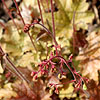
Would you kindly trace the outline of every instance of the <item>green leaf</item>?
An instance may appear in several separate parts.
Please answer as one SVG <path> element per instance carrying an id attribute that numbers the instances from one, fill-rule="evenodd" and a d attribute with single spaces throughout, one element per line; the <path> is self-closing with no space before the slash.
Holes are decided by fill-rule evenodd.
<path id="1" fill-rule="evenodd" d="M 93 12 L 88 10 L 89 6 L 89 3 L 86 2 L 86 0 L 55 0 L 56 6 L 57 4 L 58 11 L 56 12 L 54 12 L 55 22 L 56 32 L 56 36 L 58 40 L 57 40 L 61 45 L 64 44 L 66 44 L 66 42 L 64 40 L 63 43 L 61 43 L 59 42 L 59 38 L 65 37 L 63 38 L 66 39 L 70 39 L 72 37 L 73 27 L 73 16 L 74 12 L 76 12 L 75 15 L 75 19 L 76 29 L 81 29 L 79 28 L 86 29 L 88 28 L 88 23 L 91 23 L 94 17 L 94 16 Z M 44 15 L 43 17 L 45 20 L 48 19 L 51 26 L 52 26 L 52 20 L 51 13 L 45 13 L 42 15 Z M 65 45 L 67 46 L 69 45 Z"/>
<path id="2" fill-rule="evenodd" d="M 87 87 L 84 83 L 83 88 L 83 90 L 87 90 Z"/>
<path id="3" fill-rule="evenodd" d="M 37 66 L 39 61 L 40 63 L 39 58 L 39 54 L 34 53 L 34 54 L 30 52 L 28 53 L 27 53 L 20 57 L 20 58 L 17 62 L 17 66 L 27 67 L 28 66 L 30 68 L 32 68 L 31 64 L 34 63 L 36 67 L 36 64 Z"/>
<path id="4" fill-rule="evenodd" d="M 64 86 L 59 92 L 59 96 L 61 100 L 66 97 L 69 99 L 72 98 L 76 97 L 76 96 L 75 92 L 73 95 L 74 88 L 71 83 L 70 85 L 69 83 L 69 87 L 68 84 Z"/>

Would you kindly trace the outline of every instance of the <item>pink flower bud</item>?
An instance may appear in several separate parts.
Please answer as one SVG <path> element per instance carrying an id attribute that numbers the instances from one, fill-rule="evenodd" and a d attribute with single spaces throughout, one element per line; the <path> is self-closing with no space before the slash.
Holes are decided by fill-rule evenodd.
<path id="1" fill-rule="evenodd" d="M 24 32 L 27 33 L 28 32 L 31 25 L 30 24 L 26 24 L 24 27 Z"/>
<path id="2" fill-rule="evenodd" d="M 33 78 L 36 80 L 37 79 L 37 75 Z"/>
<path id="3" fill-rule="evenodd" d="M 31 74 L 31 76 L 33 76 L 37 73 L 33 71 Z"/>
<path id="4" fill-rule="evenodd" d="M 58 95 L 59 92 L 57 87 L 55 87 L 55 93 L 57 93 Z"/>
<path id="5" fill-rule="evenodd" d="M 6 79 L 7 78 L 12 74 L 9 72 L 5 74 Z"/>

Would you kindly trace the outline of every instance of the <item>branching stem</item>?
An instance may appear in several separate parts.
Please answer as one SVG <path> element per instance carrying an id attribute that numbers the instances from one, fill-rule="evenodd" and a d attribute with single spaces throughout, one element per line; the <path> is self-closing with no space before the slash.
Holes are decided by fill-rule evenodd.
<path id="1" fill-rule="evenodd" d="M 56 46 L 57 44 L 57 42 L 54 36 L 51 31 L 46 28 L 43 24 L 39 23 L 32 23 L 31 26 L 35 26 L 33 25 L 37 24 L 43 27 L 46 32 L 52 37 L 55 44 Z"/>

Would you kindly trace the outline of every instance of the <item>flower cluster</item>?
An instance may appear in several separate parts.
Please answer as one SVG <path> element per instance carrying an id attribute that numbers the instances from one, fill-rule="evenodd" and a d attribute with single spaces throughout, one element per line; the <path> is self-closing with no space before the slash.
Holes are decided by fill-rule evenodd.
<path id="1" fill-rule="evenodd" d="M 55 88 L 55 92 L 58 93 L 58 91 L 57 86 L 59 85 L 63 85 L 69 83 L 74 82 L 75 90 L 77 90 L 82 89 L 84 80 L 86 82 L 88 82 L 88 79 L 85 78 L 80 75 L 79 72 L 76 71 L 74 67 L 74 65 L 72 61 L 72 57 L 74 56 L 71 55 L 68 60 L 64 59 L 60 54 L 59 48 L 60 49 L 62 48 L 59 46 L 52 46 L 55 47 L 55 53 L 51 52 L 50 57 L 49 55 L 49 59 L 42 61 L 38 66 L 38 70 L 37 72 L 33 71 L 31 74 L 31 77 L 32 75 L 35 80 L 39 77 L 42 76 L 44 76 L 49 77 L 55 74 L 56 73 L 58 77 L 59 73 L 62 77 L 63 75 L 66 76 L 68 72 L 67 70 L 68 69 L 71 73 L 73 75 L 74 79 L 69 81 L 70 82 L 57 84 L 52 83 L 48 84 L 51 86 L 49 87 L 53 87 Z M 72 63 L 73 67 L 73 68 L 68 64 L 71 63 Z M 65 66 L 67 66 L 67 69 L 66 68 L 65 70 Z"/>

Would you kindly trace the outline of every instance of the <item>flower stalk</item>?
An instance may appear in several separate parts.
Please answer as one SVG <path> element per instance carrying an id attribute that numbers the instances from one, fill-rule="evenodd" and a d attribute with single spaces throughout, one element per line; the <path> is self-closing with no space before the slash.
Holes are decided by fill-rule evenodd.
<path id="1" fill-rule="evenodd" d="M 0 45 L 0 54 L 2 55 L 3 59 L 6 59 L 4 60 L 8 62 L 8 63 L 15 72 L 22 80 L 27 82 L 28 84 L 29 82 L 29 80 L 25 79 L 27 78 L 23 76 L 23 75 L 15 66 L 11 61 L 6 53 L 5 54 L 3 50 Z"/>
<path id="2" fill-rule="evenodd" d="M 42 24 L 44 24 L 42 13 L 41 6 L 40 7 L 40 2 L 41 1 L 37 0 L 40 13 Z"/>
<path id="3" fill-rule="evenodd" d="M 18 11 L 18 13 L 25 27 L 25 22 L 21 14 L 17 3 L 16 0 L 14 0 L 14 2 Z M 30 34 L 28 30 L 28 35 L 34 48 L 37 53 L 37 48 L 36 47 Z"/>
<path id="4" fill-rule="evenodd" d="M 53 0 L 50 0 L 51 2 L 50 1 L 51 5 L 51 10 L 52 20 L 52 24 L 53 34 L 54 40 L 56 44 L 57 46 L 58 44 L 56 40 L 55 31 L 55 27 L 54 14 L 54 9 L 53 4 Z"/>
<path id="5" fill-rule="evenodd" d="M 5 2 L 5 0 L 2 0 L 2 2 L 7 10 L 8 12 L 9 17 L 10 17 L 13 22 L 13 23 L 17 29 L 18 30 L 17 26 L 12 16 L 10 11 L 7 6 Z"/>

